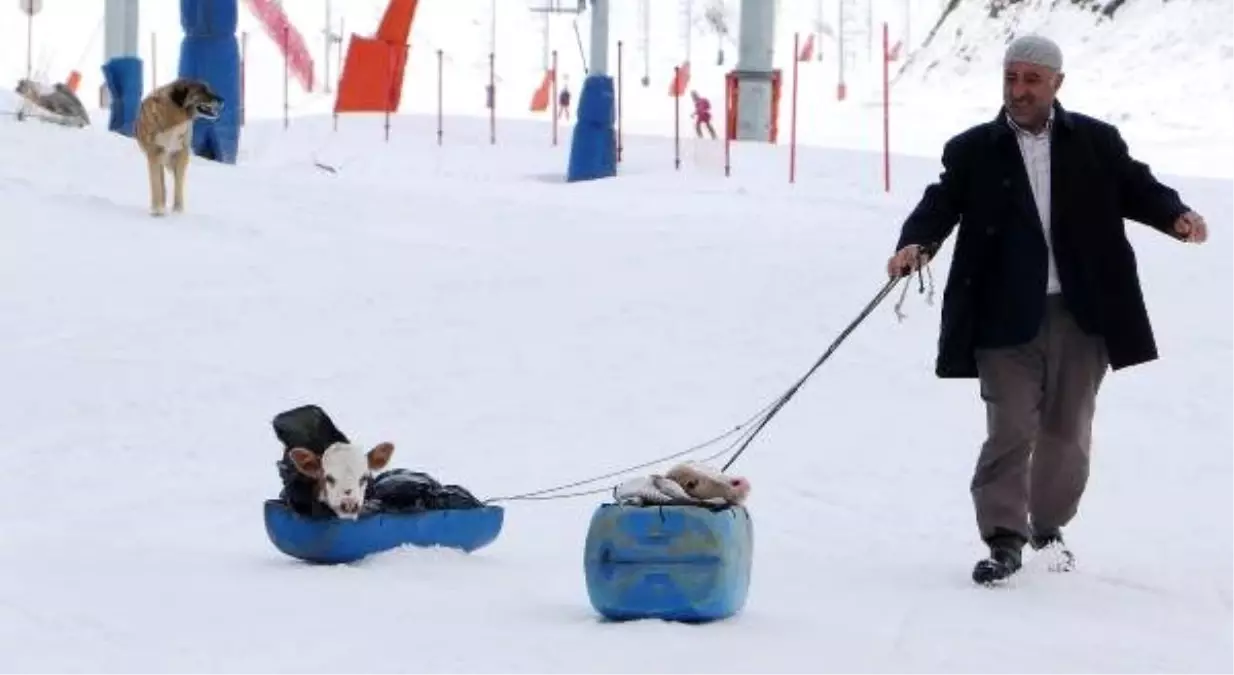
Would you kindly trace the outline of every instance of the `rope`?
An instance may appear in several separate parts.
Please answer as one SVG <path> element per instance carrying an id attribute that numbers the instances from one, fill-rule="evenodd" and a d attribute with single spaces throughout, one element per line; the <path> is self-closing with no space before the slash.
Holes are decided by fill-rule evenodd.
<path id="1" fill-rule="evenodd" d="M 876 295 L 863 309 L 853 321 L 844 329 L 823 354 L 813 365 L 783 396 L 768 414 L 764 417 L 751 435 L 721 469 L 722 472 L 727 471 L 744 452 L 757 435 L 796 393 L 823 363 L 828 360 L 838 347 L 873 311 L 887 296 L 900 281 L 899 277 L 892 277 L 884 285 Z"/>
<path id="2" fill-rule="evenodd" d="M 611 491 L 611 486 L 585 492 L 549 497 L 541 496 L 619 476 L 660 464 L 666 461 L 686 456 L 713 445 L 735 434 L 756 420 L 776 403 L 773 402 L 745 421 L 724 433 L 680 451 L 659 457 L 589 478 L 570 482 L 529 492 L 489 499 L 484 503 L 541 499 L 558 499 Z M 721 456 L 727 452 L 727 448 L 716 456 Z"/>
<path id="3" fill-rule="evenodd" d="M 932 307 L 934 298 L 935 286 L 931 268 L 930 267 L 930 259 L 927 254 L 922 263 L 922 257 L 924 254 L 919 251 L 918 256 L 919 263 L 917 269 L 919 285 L 919 293 L 925 293 L 926 289 L 925 280 L 922 274 L 922 269 L 928 279 L 929 287 L 926 304 Z M 901 310 L 907 295 L 909 284 L 905 284 L 904 288 L 897 303 L 894 307 L 895 313 L 897 317 L 897 321 L 901 322 L 908 316 Z"/>
<path id="4" fill-rule="evenodd" d="M 486 500 L 485 504 L 512 501 L 548 501 L 609 493 L 614 493 L 618 486 L 614 485 L 582 491 L 554 494 L 569 489 L 622 475 L 694 453 L 737 434 L 734 441 L 718 452 L 702 458 L 705 463 L 733 453 L 732 457 L 723 465 L 722 472 L 728 470 L 772 419 L 802 387 L 806 382 L 836 350 L 841 343 L 860 325 L 906 276 L 890 278 L 874 297 L 832 343 L 812 367 L 785 392 L 742 423 L 720 435 L 684 450 L 592 477 L 534 491 Z M 903 299 L 895 306 L 898 315 Z M 931 275 L 931 299 L 933 292 L 933 283 Z"/>

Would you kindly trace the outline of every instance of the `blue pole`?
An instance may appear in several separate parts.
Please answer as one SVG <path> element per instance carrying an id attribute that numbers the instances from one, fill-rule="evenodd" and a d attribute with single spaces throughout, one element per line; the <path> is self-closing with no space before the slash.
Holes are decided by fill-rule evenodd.
<path id="1" fill-rule="evenodd" d="M 613 79 L 607 73 L 609 0 L 594 0 L 591 4 L 591 62 L 589 72 L 581 88 L 566 177 L 569 182 L 616 176 L 615 97 Z"/>
<path id="2" fill-rule="evenodd" d="M 240 130 L 239 115 L 241 102 L 239 45 L 236 35 L 239 8 L 237 0 L 180 0 L 183 35 L 178 72 L 179 77 L 196 79 L 205 82 L 224 102 L 219 118 L 212 122 L 200 120 L 194 124 L 193 151 L 200 156 L 232 165 L 237 159 Z M 153 0 L 163 3 L 170 0 Z"/>
<path id="3" fill-rule="evenodd" d="M 108 129 L 132 137 L 143 92 L 143 64 L 138 55 L 138 34 L 139 0 L 105 0 L 105 30 L 103 75 L 110 95 L 110 115 Z"/>

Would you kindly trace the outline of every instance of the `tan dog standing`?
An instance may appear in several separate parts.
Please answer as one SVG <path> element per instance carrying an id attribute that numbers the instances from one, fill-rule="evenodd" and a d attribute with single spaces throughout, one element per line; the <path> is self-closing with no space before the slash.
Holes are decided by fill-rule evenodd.
<path id="1" fill-rule="evenodd" d="M 147 158 L 148 166 L 152 215 L 160 216 L 165 213 L 167 199 L 164 170 L 169 168 L 173 174 L 174 186 L 173 210 L 180 213 L 184 208 L 185 175 L 190 158 L 194 119 L 217 120 L 224 101 L 204 82 L 182 77 L 154 90 L 142 101 L 135 126 L 135 139 Z"/>

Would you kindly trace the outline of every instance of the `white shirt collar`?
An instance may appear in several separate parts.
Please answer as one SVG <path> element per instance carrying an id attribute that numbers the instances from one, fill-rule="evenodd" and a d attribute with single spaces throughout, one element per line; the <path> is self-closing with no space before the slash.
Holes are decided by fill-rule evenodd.
<path id="1" fill-rule="evenodd" d="M 1013 130 L 1020 134 L 1031 137 L 1037 137 L 1049 135 L 1052 129 L 1055 117 L 1055 111 L 1054 106 L 1051 106 L 1046 122 L 1041 132 L 1036 134 L 1029 131 L 1017 124 L 1009 113 L 1005 117 L 1007 122 Z"/>

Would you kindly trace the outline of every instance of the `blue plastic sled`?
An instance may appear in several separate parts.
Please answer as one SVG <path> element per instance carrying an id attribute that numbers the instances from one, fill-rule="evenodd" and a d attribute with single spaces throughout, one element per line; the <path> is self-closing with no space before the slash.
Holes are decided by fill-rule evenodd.
<path id="1" fill-rule="evenodd" d="M 609 620 L 654 619 L 688 622 L 703 622 L 731 617 L 744 607 L 751 578 L 754 533 L 747 509 L 739 506 L 714 511 L 700 506 L 632 506 L 603 504 L 594 512 L 585 545 L 584 566 L 589 599 L 596 611 Z"/>
<path id="2" fill-rule="evenodd" d="M 369 555 L 406 545 L 428 547 L 439 546 L 471 552 L 492 543 L 498 536 L 503 526 L 504 510 L 496 506 L 411 513 L 379 513 L 364 515 L 353 521 L 330 518 L 312 518 L 296 513 L 280 500 L 272 499 L 265 502 L 264 517 L 267 534 L 276 548 L 288 555 L 308 562 L 330 564 L 353 562 Z"/>

